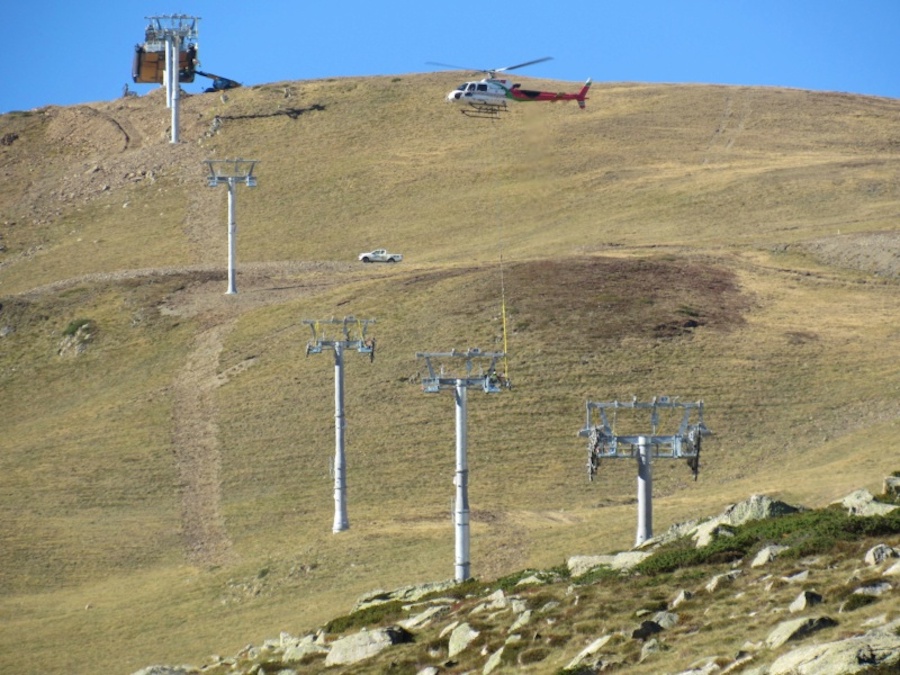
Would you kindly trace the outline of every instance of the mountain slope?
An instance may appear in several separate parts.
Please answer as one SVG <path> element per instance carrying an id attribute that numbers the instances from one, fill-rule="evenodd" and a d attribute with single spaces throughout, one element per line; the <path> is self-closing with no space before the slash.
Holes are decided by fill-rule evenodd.
<path id="1" fill-rule="evenodd" d="M 472 392 L 469 408 L 473 573 L 481 579 L 558 564 L 569 555 L 627 548 L 634 541 L 634 466 L 608 461 L 595 484 L 585 481 L 584 401 L 667 395 L 704 402 L 712 431 L 697 483 L 681 463 L 659 461 L 653 469 L 657 529 L 761 491 L 811 506 L 825 503 L 897 469 L 888 449 L 897 441 L 898 271 L 900 104 L 894 100 L 779 89 L 631 84 L 594 85 L 586 112 L 568 105 L 514 105 L 502 121 L 470 120 L 440 102 L 456 74 L 278 83 L 183 99 L 181 145 L 170 145 L 162 93 L 68 108 L 50 108 L 1 116 L 0 399 L 7 423 L 2 439 L 0 572 L 3 669 L 32 654 L 36 672 L 82 672 L 91 667 L 137 668 L 152 662 L 200 661 L 211 650 L 234 654 L 246 641 L 322 624 L 367 590 L 452 577 L 453 405 L 450 395 L 423 396 L 415 352 L 507 345 L 513 389 L 491 397 Z M 309 332 L 302 320 L 349 316 L 376 318 L 377 358 L 345 357 L 350 531 L 332 535 L 333 369 L 328 355 L 304 357 Z M 206 188 L 204 159 L 257 158 L 258 188 L 237 187 L 238 295 L 226 297 L 225 190 Z M 402 265 L 380 267 L 355 264 L 356 253 L 376 245 L 404 253 Z M 641 428 L 648 420 L 623 417 L 617 423 Z M 97 655 L 98 634 L 116 647 Z M 571 88 L 573 84 L 534 81 L 534 87 Z"/>

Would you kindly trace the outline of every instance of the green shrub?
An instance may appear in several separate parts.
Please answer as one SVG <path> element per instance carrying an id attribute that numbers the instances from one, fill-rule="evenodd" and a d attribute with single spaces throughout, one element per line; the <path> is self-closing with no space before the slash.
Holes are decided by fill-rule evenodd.
<path id="1" fill-rule="evenodd" d="M 79 329 L 85 326 L 89 326 L 92 320 L 84 318 L 80 318 L 82 319 L 77 319 L 70 322 L 63 331 L 64 336 L 70 337 L 76 334 Z"/>
<path id="2" fill-rule="evenodd" d="M 327 633 L 342 633 L 352 630 L 376 625 L 386 622 L 394 621 L 403 615 L 402 602 L 398 600 L 394 600 L 368 607 L 330 621 L 325 627 Z"/>

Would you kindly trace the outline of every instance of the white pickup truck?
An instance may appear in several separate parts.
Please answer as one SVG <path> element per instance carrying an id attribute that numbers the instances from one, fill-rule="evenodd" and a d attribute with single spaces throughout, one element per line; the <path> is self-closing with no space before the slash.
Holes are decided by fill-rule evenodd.
<path id="1" fill-rule="evenodd" d="M 403 258 L 402 254 L 388 252 L 384 249 L 376 249 L 372 251 L 359 254 L 358 260 L 365 263 L 376 262 L 388 262 L 392 263 L 401 261 Z"/>

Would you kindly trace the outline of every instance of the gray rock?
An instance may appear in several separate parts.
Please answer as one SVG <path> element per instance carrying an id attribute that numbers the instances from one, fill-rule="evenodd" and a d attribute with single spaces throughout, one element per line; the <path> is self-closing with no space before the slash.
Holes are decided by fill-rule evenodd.
<path id="1" fill-rule="evenodd" d="M 863 635 L 833 642 L 798 647 L 775 660 L 768 669 L 769 675 L 846 675 L 867 671 L 878 666 L 885 668 L 896 666 L 900 669 L 900 636 L 880 631 L 872 631 Z"/>
<path id="2" fill-rule="evenodd" d="M 500 666 L 503 652 L 506 646 L 502 646 L 491 655 L 486 662 L 482 672 L 486 675 L 492 672 L 498 667 Z"/>
<path id="3" fill-rule="evenodd" d="M 867 551 L 864 557 L 864 562 L 868 565 L 872 566 L 880 564 L 887 560 L 900 557 L 900 551 L 892 547 L 885 544 L 879 544 Z"/>
<path id="4" fill-rule="evenodd" d="M 766 646 L 771 649 L 776 649 L 789 641 L 801 639 L 817 631 L 837 625 L 838 622 L 828 617 L 813 618 L 809 617 L 804 617 L 782 622 L 766 637 Z"/>
<path id="5" fill-rule="evenodd" d="M 468 647 L 471 642 L 477 638 L 480 633 L 470 627 L 469 623 L 461 623 L 450 634 L 448 649 L 448 656 L 452 658 Z"/>
<path id="6" fill-rule="evenodd" d="M 412 635 L 400 626 L 382 628 L 370 631 L 366 630 L 337 640 L 331 643 L 329 653 L 325 660 L 325 666 L 352 664 L 373 656 L 393 645 L 412 641 Z"/>
<path id="7" fill-rule="evenodd" d="M 574 659 L 572 659 L 566 667 L 567 670 L 572 670 L 586 664 L 593 657 L 611 640 L 612 635 L 605 635 L 595 640 L 578 654 Z"/>
<path id="8" fill-rule="evenodd" d="M 436 675 L 440 672 L 438 668 L 434 666 L 428 666 L 423 668 L 416 673 L 416 675 Z"/>
<path id="9" fill-rule="evenodd" d="M 662 611 L 658 613 L 653 617 L 652 621 L 659 625 L 662 629 L 667 630 L 677 625 L 679 618 L 679 614 Z"/>
<path id="10" fill-rule="evenodd" d="M 866 584 L 854 590 L 853 594 L 877 597 L 892 590 L 892 585 L 886 582 L 875 582 Z"/>
<path id="11" fill-rule="evenodd" d="M 845 508 L 850 515 L 863 516 L 883 515 L 892 511 L 898 507 L 894 505 L 874 501 L 874 496 L 867 490 L 862 488 L 851 493 L 840 500 L 833 502 L 833 504 L 839 504 Z"/>
<path id="12" fill-rule="evenodd" d="M 792 613 L 797 613 L 815 605 L 819 604 L 823 601 L 823 597 L 819 594 L 813 591 L 802 591 L 791 604 L 788 609 Z"/>
<path id="13" fill-rule="evenodd" d="M 884 478 L 883 489 L 883 494 L 890 497 L 900 497 L 900 476 L 888 476 Z"/>
<path id="14" fill-rule="evenodd" d="M 404 587 L 390 591 L 380 589 L 369 592 L 359 598 L 353 610 L 356 611 L 395 600 L 406 602 L 414 602 L 427 594 L 444 591 L 456 585 L 455 580 L 440 582 L 434 582 Z"/>
<path id="15" fill-rule="evenodd" d="M 751 563 L 752 568 L 760 567 L 773 561 L 780 554 L 789 549 L 787 546 L 775 545 L 770 545 L 760 550 Z"/>
<path id="16" fill-rule="evenodd" d="M 739 570 L 733 570 L 729 572 L 716 575 L 706 584 L 706 590 L 711 593 L 716 591 L 723 583 L 728 583 L 732 581 L 742 574 L 742 570 L 738 569 Z"/>
<path id="17" fill-rule="evenodd" d="M 629 570 L 651 555 L 651 551 L 625 551 L 614 555 L 572 556 L 566 561 L 571 577 L 579 577 L 598 567 L 604 566 L 616 571 L 625 571 Z"/>
<path id="18" fill-rule="evenodd" d="M 514 632 L 525 625 L 530 621 L 532 614 L 532 610 L 526 610 L 520 614 L 512 625 L 509 630 L 510 634 Z"/>
<path id="19" fill-rule="evenodd" d="M 437 605 L 428 608 L 416 615 L 400 622 L 400 625 L 407 630 L 413 630 L 421 628 L 428 625 L 432 621 L 445 615 L 449 612 L 449 606 L 445 605 Z"/>
<path id="20" fill-rule="evenodd" d="M 194 675 L 200 671 L 197 668 L 185 665 L 179 666 L 172 666 L 154 665 L 142 669 L 132 674 L 135 675 Z"/>
<path id="21" fill-rule="evenodd" d="M 693 593 L 689 591 L 682 589 L 675 598 L 671 601 L 669 605 L 670 609 L 674 609 L 685 602 L 689 600 L 693 597 Z"/>

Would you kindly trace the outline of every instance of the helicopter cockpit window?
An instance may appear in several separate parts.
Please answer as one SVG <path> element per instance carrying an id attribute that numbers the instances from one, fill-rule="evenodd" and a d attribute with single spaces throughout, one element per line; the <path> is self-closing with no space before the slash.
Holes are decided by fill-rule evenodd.
<path id="1" fill-rule="evenodd" d="M 478 84 L 477 86 L 477 90 L 480 91 L 487 91 L 488 88 L 486 84 Z"/>

